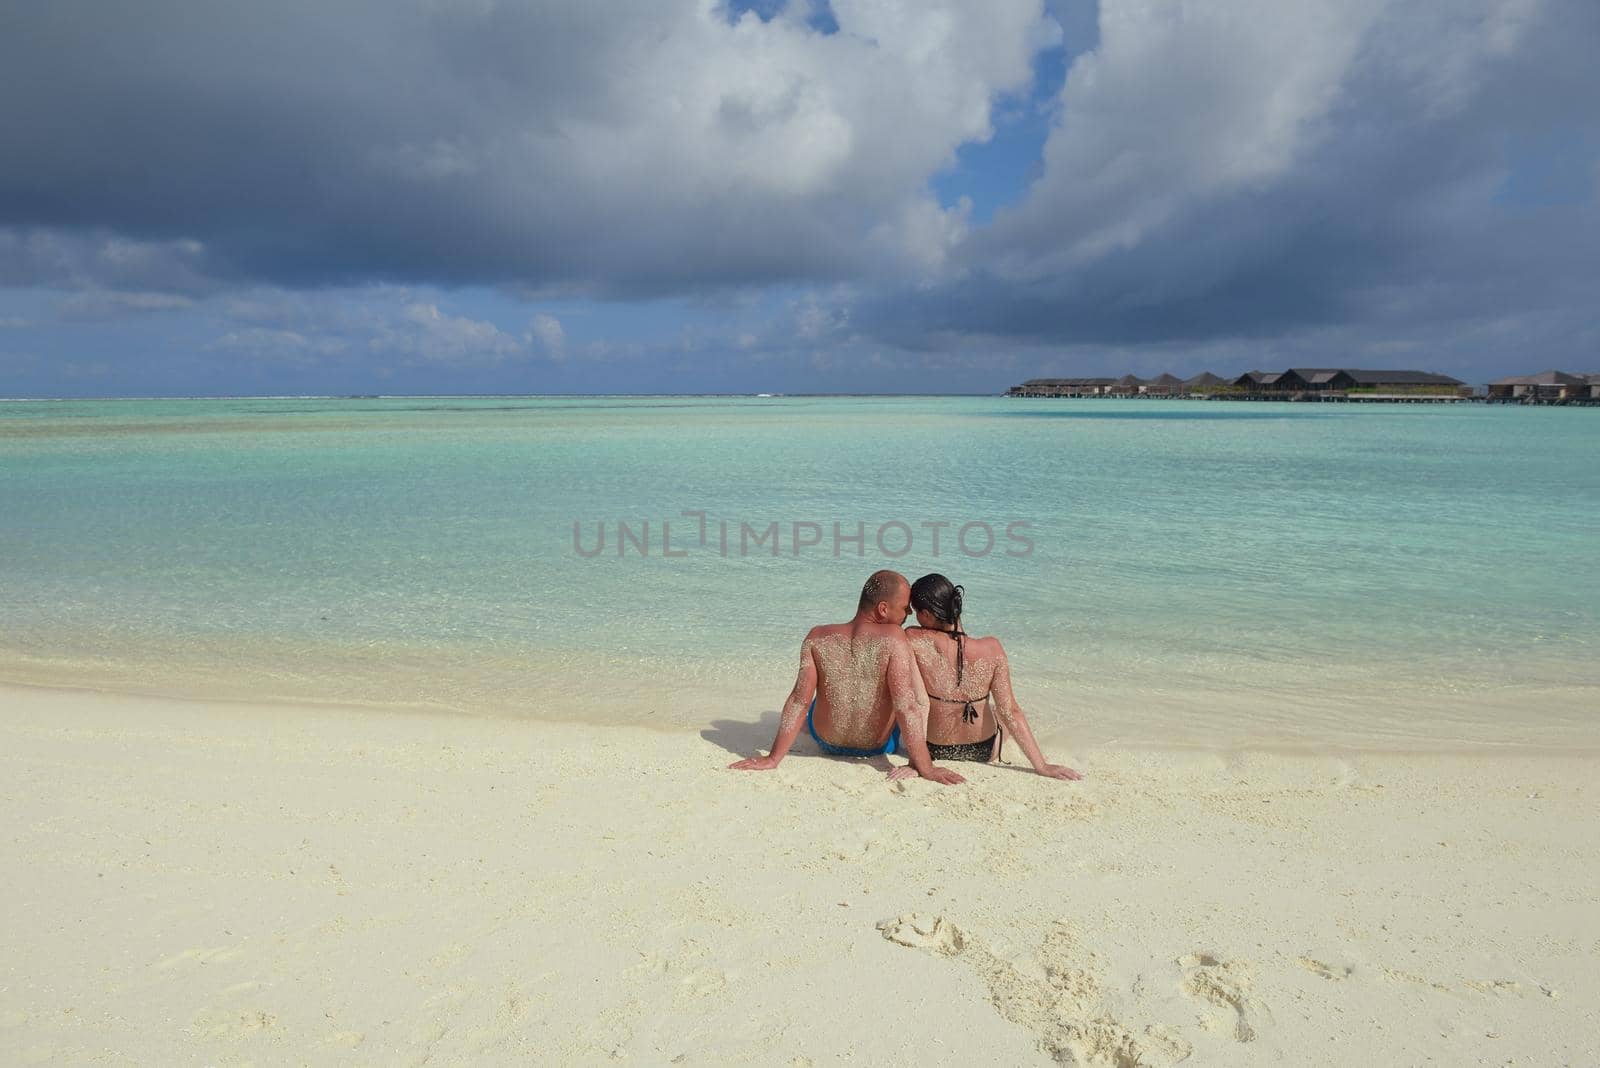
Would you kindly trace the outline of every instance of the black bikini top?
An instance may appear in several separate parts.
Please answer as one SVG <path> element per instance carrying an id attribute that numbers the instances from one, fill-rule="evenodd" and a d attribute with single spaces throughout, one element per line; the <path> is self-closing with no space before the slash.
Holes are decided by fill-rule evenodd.
<path id="1" fill-rule="evenodd" d="M 958 704 L 963 704 L 962 718 L 964 722 L 971 723 L 978 721 L 979 713 L 975 703 L 986 700 L 990 694 L 986 694 L 972 700 L 957 698 L 936 697 L 930 693 L 929 699 L 943 703 Z M 958 660 L 957 667 L 958 681 L 961 674 L 962 644 L 961 639 L 967 636 L 962 630 L 941 630 L 932 632 L 948 635 L 956 639 L 958 647 Z"/>
<path id="2" fill-rule="evenodd" d="M 937 697 L 929 694 L 930 700 L 946 703 L 963 705 L 962 717 L 964 722 L 971 723 L 977 722 L 980 714 L 975 703 L 986 700 L 988 695 L 971 700 L 952 698 Z"/>

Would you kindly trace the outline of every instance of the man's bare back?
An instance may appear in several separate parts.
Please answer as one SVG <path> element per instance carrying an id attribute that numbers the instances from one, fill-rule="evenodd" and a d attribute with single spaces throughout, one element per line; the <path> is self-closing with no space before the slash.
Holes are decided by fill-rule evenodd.
<path id="1" fill-rule="evenodd" d="M 794 742 L 810 710 L 812 727 L 825 749 L 853 750 L 841 755 L 860 755 L 884 750 L 897 723 L 903 732 L 899 742 L 917 774 L 948 785 L 965 780 L 947 769 L 933 767 L 926 748 L 927 695 L 901 624 L 909 613 L 909 583 L 894 572 L 878 572 L 868 580 L 855 616 L 850 622 L 813 627 L 802 643 L 799 672 L 781 713 L 777 734 L 769 755 L 737 761 L 731 767 L 738 770 L 770 770 L 777 767 Z"/>
<path id="2" fill-rule="evenodd" d="M 909 652 L 901 627 L 853 620 L 847 623 L 823 625 L 813 628 L 804 641 L 815 663 L 817 682 L 813 726 L 820 738 L 835 746 L 861 749 L 884 746 L 895 724 L 894 698 L 890 683 L 890 665 L 901 645 Z M 921 686 L 920 673 L 912 671 L 912 687 Z"/>

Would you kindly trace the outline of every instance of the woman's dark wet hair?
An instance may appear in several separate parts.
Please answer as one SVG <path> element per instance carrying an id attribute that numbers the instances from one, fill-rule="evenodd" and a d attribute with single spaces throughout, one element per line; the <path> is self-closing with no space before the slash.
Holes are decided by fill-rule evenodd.
<path id="1" fill-rule="evenodd" d="M 920 578 L 911 585 L 910 600 L 913 609 L 929 612 L 957 641 L 956 680 L 959 685 L 962 678 L 964 667 L 964 633 L 961 627 L 961 619 L 963 603 L 963 587 L 952 583 L 943 574 L 933 573 Z"/>

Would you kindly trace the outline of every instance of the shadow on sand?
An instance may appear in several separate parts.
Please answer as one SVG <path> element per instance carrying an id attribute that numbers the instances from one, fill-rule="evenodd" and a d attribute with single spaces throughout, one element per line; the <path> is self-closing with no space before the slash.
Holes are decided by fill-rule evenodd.
<path id="1" fill-rule="evenodd" d="M 735 760 L 762 754 L 768 751 L 777 730 L 780 713 L 776 710 L 764 713 L 756 721 L 723 719 L 715 720 L 699 733 L 701 737 L 728 752 Z M 853 758 L 830 756 L 821 752 L 809 734 L 802 731 L 786 759 L 809 759 L 846 760 L 865 764 L 886 772 L 896 766 L 883 756 Z"/>

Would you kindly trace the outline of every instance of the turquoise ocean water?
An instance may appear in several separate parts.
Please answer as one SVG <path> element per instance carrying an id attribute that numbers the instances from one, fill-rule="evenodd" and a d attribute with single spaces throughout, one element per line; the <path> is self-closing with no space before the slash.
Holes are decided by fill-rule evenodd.
<path id="1" fill-rule="evenodd" d="M 848 617 L 863 577 L 876 567 L 945 572 L 967 587 L 968 628 L 1005 639 L 1024 704 L 1045 736 L 1077 743 L 1446 747 L 1600 745 L 1600 463 L 1600 412 L 1475 406 L 1367 406 L 974 398 L 495 398 L 0 402 L 0 679 L 217 696 L 276 696 L 652 723 L 675 729 L 770 715 L 786 693 L 806 626 Z M 646 548 L 617 543 L 619 520 Z"/>

